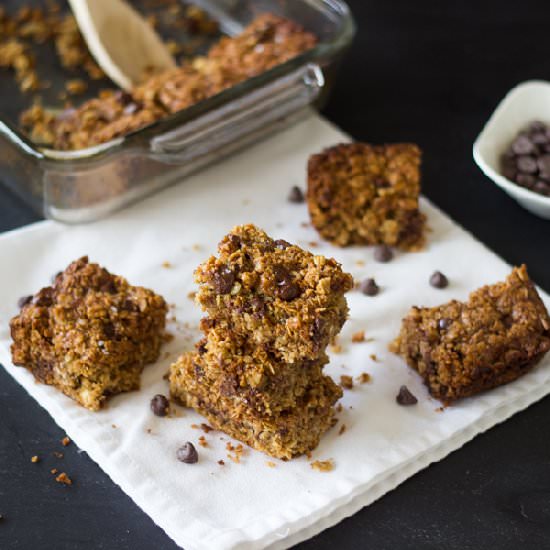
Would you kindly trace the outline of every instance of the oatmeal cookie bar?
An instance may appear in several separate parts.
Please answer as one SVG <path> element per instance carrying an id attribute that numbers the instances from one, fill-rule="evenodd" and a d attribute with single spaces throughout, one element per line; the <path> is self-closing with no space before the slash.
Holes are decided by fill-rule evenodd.
<path id="1" fill-rule="evenodd" d="M 262 345 L 279 354 L 281 360 L 291 363 L 306 359 L 317 359 L 331 340 L 337 335 L 347 318 L 348 308 L 344 294 L 352 288 L 353 283 L 351 275 L 344 273 L 336 260 L 314 255 L 283 240 L 275 241 L 253 225 L 236 226 L 219 244 L 217 257 L 213 256 L 195 271 L 195 280 L 200 286 L 197 296 L 198 302 L 220 328 L 247 338 L 256 345 Z"/>
<path id="2" fill-rule="evenodd" d="M 195 376 L 200 383 L 208 384 L 212 390 L 225 397 L 234 397 L 236 401 L 261 413 L 271 414 L 296 405 L 308 387 L 324 379 L 323 368 L 329 361 L 328 356 L 323 351 L 317 359 L 300 361 L 295 363 L 287 363 L 278 359 L 274 353 L 234 334 L 212 326 L 205 332 L 205 338 L 196 344 Z M 205 321 L 211 326 L 211 321 L 203 320 L 203 328 Z"/>
<path id="3" fill-rule="evenodd" d="M 130 285 L 124 278 L 111 274 L 105 269 L 83 257 L 69 265 L 65 271 L 58 274 L 53 285 L 42 289 L 23 306 L 19 314 L 11 320 L 10 326 L 13 342 L 11 349 L 13 364 L 29 369 L 38 381 L 54 386 L 86 408 L 96 411 L 103 405 L 108 396 L 139 388 L 141 373 L 145 365 L 156 360 L 163 340 L 167 305 L 162 297 L 147 289 Z"/>
<path id="4" fill-rule="evenodd" d="M 422 247 L 425 216 L 419 212 L 420 174 L 421 152 L 415 144 L 370 145 L 362 143 L 339 144 L 311 157 L 308 164 L 308 180 L 307 201 L 312 224 L 324 239 L 340 246 L 356 244 L 385 244 L 407 250 L 416 250 Z"/>
<path id="5" fill-rule="evenodd" d="M 207 418 L 210 425 L 262 452 L 274 457 L 286 460 L 307 452 L 315 448 L 324 432 L 334 424 L 334 404 L 342 396 L 342 390 L 327 376 L 309 386 L 298 399 L 294 407 L 270 413 L 259 411 L 236 395 L 223 395 L 216 385 L 211 385 L 196 373 L 205 366 L 199 353 L 192 352 L 183 355 L 171 368 L 170 377 L 170 388 L 172 398 L 183 405 L 193 408 Z"/>
<path id="6" fill-rule="evenodd" d="M 504 282 L 482 287 L 471 294 L 467 302 L 452 301 L 439 307 L 427 308 L 414 307 L 404 320 L 398 337 L 389 348 L 404 357 L 408 364 L 422 376 L 432 396 L 448 403 L 512 381 L 524 374 L 536 364 L 550 348 L 550 318 L 546 309 L 529 277 L 525 265 L 514 269 Z"/>

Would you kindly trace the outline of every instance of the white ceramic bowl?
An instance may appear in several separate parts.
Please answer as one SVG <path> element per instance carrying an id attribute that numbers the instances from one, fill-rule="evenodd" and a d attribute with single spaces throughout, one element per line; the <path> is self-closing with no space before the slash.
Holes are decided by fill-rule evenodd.
<path id="1" fill-rule="evenodd" d="M 485 175 L 491 179 L 522 206 L 531 212 L 544 219 L 550 219 L 550 198 L 533 192 L 510 181 L 500 173 L 500 157 L 519 132 L 525 128 L 532 121 L 539 120 L 550 125 L 550 83 L 543 81 L 528 81 L 518 85 L 507 94 L 496 109 L 475 142 L 473 148 L 474 159 Z"/>

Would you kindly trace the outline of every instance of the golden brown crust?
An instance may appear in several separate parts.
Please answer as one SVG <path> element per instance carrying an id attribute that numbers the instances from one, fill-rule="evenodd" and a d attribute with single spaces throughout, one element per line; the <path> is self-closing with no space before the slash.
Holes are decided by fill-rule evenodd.
<path id="1" fill-rule="evenodd" d="M 195 271 L 195 278 L 200 287 L 196 297 L 197 301 L 219 326 L 240 336 L 253 338 L 254 344 L 266 346 L 284 361 L 292 363 L 305 359 L 317 359 L 331 340 L 339 332 L 347 317 L 348 309 L 344 294 L 354 286 L 351 275 L 343 272 L 340 265 L 334 260 L 312 254 L 283 240 L 275 241 L 253 225 L 237 226 L 219 243 L 218 256 L 209 259 Z"/>
<path id="2" fill-rule="evenodd" d="M 318 445 L 321 435 L 334 424 L 334 405 L 342 394 L 341 390 L 327 375 L 313 382 L 298 399 L 295 406 L 269 414 L 264 411 L 259 412 L 235 395 L 224 395 L 218 387 L 207 384 L 196 375 L 197 368 L 202 368 L 202 359 L 196 352 L 185 354 L 171 367 L 170 386 L 172 398 L 185 406 L 192 407 L 207 418 L 210 425 L 247 444 L 256 449 L 274 457 L 287 460 L 312 450 Z"/>
<path id="3" fill-rule="evenodd" d="M 112 274 L 84 257 L 70 264 L 65 271 L 57 275 L 54 284 L 39 291 L 10 323 L 13 342 L 11 349 L 13 364 L 27 368 L 41 382 L 54 386 L 87 408 L 98 411 L 108 396 L 139 388 L 140 375 L 145 365 L 156 360 L 163 340 L 167 307 L 163 298 L 145 288 L 132 286 L 123 278 Z"/>
<path id="4" fill-rule="evenodd" d="M 420 174 L 421 152 L 415 144 L 372 145 L 359 143 L 337 145 L 311 157 L 308 166 L 308 184 L 307 201 L 312 223 L 324 239 L 340 246 L 356 244 L 385 244 L 407 250 L 417 250 L 423 246 L 425 218 L 419 211 L 418 201 L 420 190 Z"/>
<path id="5" fill-rule="evenodd" d="M 404 357 L 408 364 L 422 376 L 432 395 L 444 402 L 451 402 L 512 381 L 523 375 L 539 361 L 550 348 L 550 317 L 523 265 L 514 269 L 504 282 L 482 287 L 471 294 L 467 302 L 452 301 L 439 307 L 429 308 L 414 307 L 404 320 L 398 337 L 391 345 L 390 349 Z"/>

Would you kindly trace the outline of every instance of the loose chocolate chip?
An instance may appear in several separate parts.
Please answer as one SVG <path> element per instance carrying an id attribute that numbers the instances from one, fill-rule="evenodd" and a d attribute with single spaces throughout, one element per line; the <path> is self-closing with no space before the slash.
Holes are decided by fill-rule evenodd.
<path id="1" fill-rule="evenodd" d="M 538 168 L 542 175 L 543 174 L 550 174 L 550 154 L 546 154 L 541 156 L 537 159 L 537 164 Z"/>
<path id="2" fill-rule="evenodd" d="M 32 302 L 33 298 L 32 294 L 28 296 L 24 296 L 18 299 L 17 304 L 18 308 L 22 308 L 28 304 Z"/>
<path id="3" fill-rule="evenodd" d="M 274 241 L 274 243 L 276 248 L 283 250 L 284 250 L 291 246 L 291 244 L 285 240 L 281 239 Z"/>
<path id="4" fill-rule="evenodd" d="M 528 155 L 535 152 L 535 147 L 529 138 L 525 135 L 519 135 L 514 141 L 511 146 L 513 152 L 518 155 Z"/>
<path id="5" fill-rule="evenodd" d="M 430 285 L 435 288 L 442 289 L 447 287 L 449 283 L 447 277 L 442 273 L 438 271 L 435 271 L 431 276 L 429 280 Z"/>
<path id="6" fill-rule="evenodd" d="M 377 262 L 384 263 L 390 262 L 393 258 L 393 251 L 389 246 L 385 245 L 380 245 L 375 247 L 374 252 L 374 258 Z"/>
<path id="7" fill-rule="evenodd" d="M 450 319 L 446 318 L 442 318 L 438 320 L 438 328 L 441 330 L 445 330 L 449 328 L 452 323 L 452 322 Z"/>
<path id="8" fill-rule="evenodd" d="M 400 405 L 405 406 L 409 406 L 414 405 L 418 403 L 418 399 L 411 393 L 406 385 L 401 386 L 398 394 L 396 397 L 396 402 Z"/>
<path id="9" fill-rule="evenodd" d="M 304 201 L 304 195 L 301 189 L 297 186 L 293 186 L 290 190 L 290 191 L 287 198 L 288 202 L 295 203 L 303 203 Z"/>
<path id="10" fill-rule="evenodd" d="M 198 462 L 198 454 L 196 449 L 191 442 L 186 442 L 183 446 L 178 449 L 176 453 L 176 456 L 178 460 L 187 464 L 193 464 Z"/>
<path id="11" fill-rule="evenodd" d="M 519 185 L 528 189 L 532 189 L 536 181 L 535 176 L 527 174 L 518 174 L 516 178 L 516 183 Z"/>
<path id="12" fill-rule="evenodd" d="M 531 156 L 526 155 L 517 157 L 517 168 L 520 172 L 528 174 L 533 174 L 537 172 L 537 160 Z"/>
<path id="13" fill-rule="evenodd" d="M 169 408 L 169 402 L 167 398 L 163 395 L 157 393 L 152 399 L 150 403 L 150 407 L 152 411 L 156 416 L 163 417 L 167 415 Z"/>
<path id="14" fill-rule="evenodd" d="M 550 196 L 550 184 L 544 181 L 540 180 L 538 181 L 537 181 L 533 187 L 533 190 L 538 193 L 543 195 Z"/>
<path id="15" fill-rule="evenodd" d="M 529 135 L 532 142 L 536 145 L 543 145 L 547 143 L 548 141 L 548 136 L 543 132 L 535 132 Z"/>
<path id="16" fill-rule="evenodd" d="M 218 271 L 214 273 L 213 280 L 213 288 L 217 294 L 228 294 L 231 290 L 233 286 L 235 279 L 235 275 L 233 271 L 227 266 L 222 266 Z"/>
<path id="17" fill-rule="evenodd" d="M 370 296 L 374 296 L 378 294 L 380 290 L 376 282 L 373 278 L 366 278 L 360 285 L 360 291 L 365 295 Z"/>
<path id="18" fill-rule="evenodd" d="M 535 120 L 530 123 L 528 127 L 529 132 L 545 132 L 547 128 L 546 124 L 544 122 Z"/>

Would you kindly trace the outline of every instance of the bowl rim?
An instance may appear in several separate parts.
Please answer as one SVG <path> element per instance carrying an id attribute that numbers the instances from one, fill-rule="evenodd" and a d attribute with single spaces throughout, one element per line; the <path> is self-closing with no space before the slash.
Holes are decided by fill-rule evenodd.
<path id="1" fill-rule="evenodd" d="M 522 92 L 529 88 L 542 85 L 548 89 L 550 95 L 550 82 L 539 79 L 533 79 L 519 83 L 506 93 L 506 94 L 498 104 L 487 121 L 473 144 L 473 156 L 476 163 L 484 174 L 500 187 L 511 194 L 523 199 L 535 202 L 542 206 L 546 206 L 550 208 L 550 197 L 545 196 L 520 186 L 506 178 L 489 165 L 481 151 L 481 146 L 486 136 L 488 129 L 495 124 L 495 119 L 500 115 L 507 110 L 512 100 Z"/>

